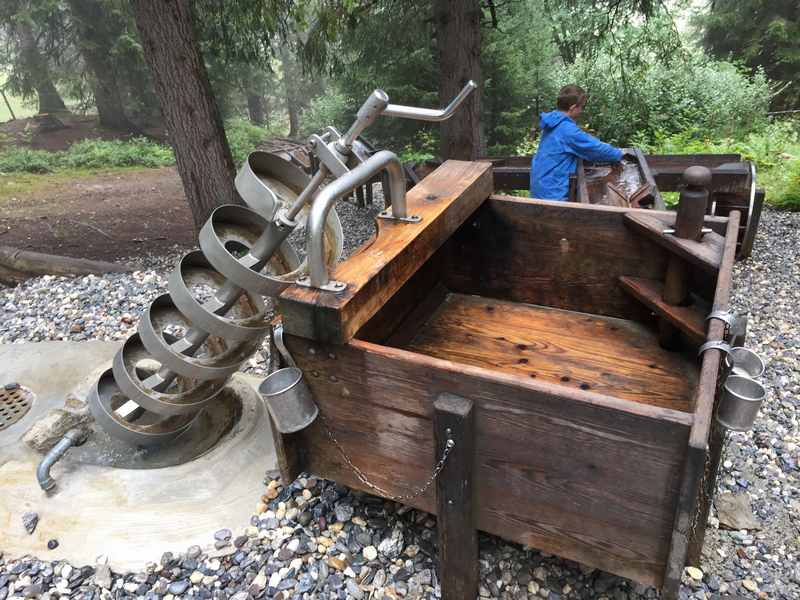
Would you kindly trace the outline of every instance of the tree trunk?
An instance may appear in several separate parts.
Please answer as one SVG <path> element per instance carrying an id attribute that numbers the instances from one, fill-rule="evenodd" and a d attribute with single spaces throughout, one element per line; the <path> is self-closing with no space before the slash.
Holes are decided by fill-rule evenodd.
<path id="1" fill-rule="evenodd" d="M 258 93 L 247 93 L 247 102 L 249 117 L 251 122 L 257 125 L 263 125 L 265 122 L 265 115 L 263 99 Z"/>
<path id="2" fill-rule="evenodd" d="M 283 74 L 283 83 L 290 125 L 289 138 L 296 138 L 299 134 L 299 101 L 296 93 L 297 85 L 294 61 L 285 49 L 281 53 L 281 59 Z"/>
<path id="3" fill-rule="evenodd" d="M 79 38 L 78 47 L 93 77 L 92 87 L 100 124 L 107 128 L 129 132 L 139 132 L 138 128 L 126 117 L 117 75 L 117 70 L 112 60 L 112 50 L 111 39 L 114 34 L 109 28 L 110 18 L 97 0 L 68 0 Z"/>
<path id="4" fill-rule="evenodd" d="M 480 22 L 481 12 L 479 0 L 434 0 L 434 14 L 440 70 L 439 97 L 441 105 L 448 104 L 470 79 L 481 84 L 480 60 L 481 38 Z M 479 86 L 453 116 L 441 124 L 441 153 L 443 159 L 475 160 L 480 154 L 481 145 L 480 134 L 480 108 L 481 90 Z"/>
<path id="5" fill-rule="evenodd" d="M 242 204 L 234 185 L 235 167 L 224 129 L 220 112 L 212 92 L 203 58 L 195 34 L 190 0 L 132 0 L 135 19 L 141 37 L 145 58 L 151 70 L 155 87 L 176 157 L 177 165 L 197 230 L 203 225 L 214 208 L 222 204 Z"/>
<path id="6" fill-rule="evenodd" d="M 42 55 L 38 49 L 35 36 L 29 23 L 21 20 L 18 25 L 22 44 L 22 55 L 26 70 L 31 80 L 32 86 L 36 91 L 38 98 L 39 113 L 48 113 L 67 110 L 64 103 L 52 81 L 46 59 Z"/>

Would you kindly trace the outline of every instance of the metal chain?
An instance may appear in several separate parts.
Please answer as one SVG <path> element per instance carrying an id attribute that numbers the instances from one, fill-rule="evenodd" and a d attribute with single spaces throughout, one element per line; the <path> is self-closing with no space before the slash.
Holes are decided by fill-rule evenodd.
<path id="1" fill-rule="evenodd" d="M 452 450 L 456 444 L 452 438 L 450 429 L 446 429 L 447 439 L 442 455 L 424 485 L 413 492 L 408 494 L 394 495 L 377 485 L 368 480 L 366 476 L 351 460 L 333 433 L 333 432 L 324 416 L 320 411 L 319 416 L 324 430 L 337 449 L 342 458 L 353 471 L 359 480 L 365 485 L 371 489 L 379 493 L 382 497 L 399 502 L 408 501 L 423 495 L 430 487 L 436 479 L 444 467 L 447 460 Z"/>

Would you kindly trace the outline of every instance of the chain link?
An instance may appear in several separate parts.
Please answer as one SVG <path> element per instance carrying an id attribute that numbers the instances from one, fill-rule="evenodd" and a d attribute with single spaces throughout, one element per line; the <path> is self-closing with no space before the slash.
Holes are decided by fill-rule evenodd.
<path id="1" fill-rule="evenodd" d="M 452 438 L 450 429 L 447 429 L 447 440 L 441 456 L 428 479 L 423 486 L 411 493 L 399 495 L 394 495 L 377 485 L 371 482 L 366 476 L 351 460 L 333 433 L 333 432 L 324 416 L 320 411 L 319 416 L 324 429 L 327 435 L 337 449 L 342 458 L 353 471 L 359 480 L 365 485 L 376 492 L 383 497 L 394 501 L 401 502 L 409 501 L 422 495 L 426 492 L 434 482 L 444 467 L 447 460 L 452 450 L 456 444 Z"/>

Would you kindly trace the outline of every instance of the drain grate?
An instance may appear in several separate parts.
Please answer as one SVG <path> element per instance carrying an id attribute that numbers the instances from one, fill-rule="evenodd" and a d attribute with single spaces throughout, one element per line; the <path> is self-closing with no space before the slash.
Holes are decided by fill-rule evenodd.
<path id="1" fill-rule="evenodd" d="M 0 388 L 0 431 L 10 427 L 16 423 L 26 415 L 32 405 L 34 397 L 32 392 L 23 387 L 19 386 L 13 389 L 8 389 Z"/>

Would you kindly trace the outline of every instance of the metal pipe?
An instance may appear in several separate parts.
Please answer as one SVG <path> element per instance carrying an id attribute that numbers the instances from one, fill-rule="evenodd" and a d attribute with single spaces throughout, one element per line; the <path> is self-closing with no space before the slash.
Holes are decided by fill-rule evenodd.
<path id="1" fill-rule="evenodd" d="M 337 149 L 341 152 L 347 153 L 350 149 L 353 143 L 363 131 L 373 123 L 385 110 L 389 106 L 388 99 L 388 95 L 382 90 L 376 88 L 363 104 L 358 111 L 356 120 L 337 144 Z"/>
<path id="2" fill-rule="evenodd" d="M 318 189 L 329 173 L 328 168 L 324 165 L 320 165 L 318 170 L 290 207 L 286 214 L 287 218 L 293 221 L 305 205 Z"/>
<path id="3" fill-rule="evenodd" d="M 50 469 L 71 447 L 80 445 L 86 440 L 87 432 L 81 428 L 73 428 L 66 432 L 59 442 L 48 452 L 37 467 L 36 476 L 39 484 L 42 490 L 48 491 L 55 487 L 56 481 L 50 476 Z"/>
<path id="4" fill-rule="evenodd" d="M 406 106 L 402 105 L 388 104 L 382 114 L 386 116 L 403 118 L 434 122 L 439 122 L 449 119 L 471 92 L 477 88 L 477 84 L 471 79 L 445 109 L 429 109 Z"/>
<path id="5" fill-rule="evenodd" d="M 384 169 L 388 171 L 389 179 L 389 196 L 393 218 L 407 218 L 405 177 L 402 164 L 397 156 L 390 151 L 384 150 L 377 153 L 344 175 L 336 179 L 319 193 L 313 202 L 307 223 L 307 245 L 309 268 L 309 282 L 312 287 L 320 288 L 329 282 L 327 267 L 325 262 L 323 233 L 328 214 L 337 201 L 357 187 L 365 184 Z"/>

